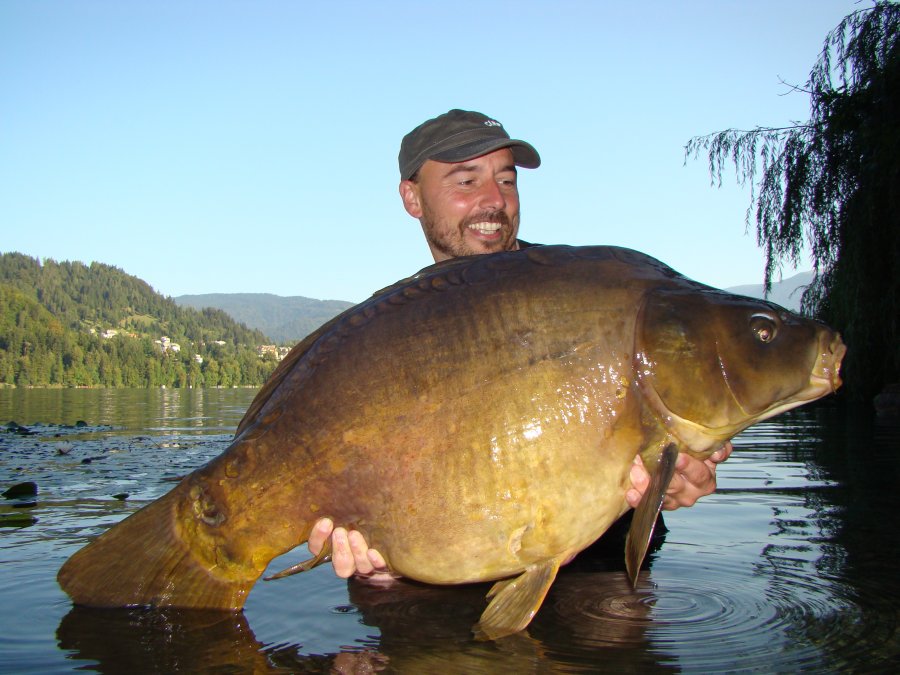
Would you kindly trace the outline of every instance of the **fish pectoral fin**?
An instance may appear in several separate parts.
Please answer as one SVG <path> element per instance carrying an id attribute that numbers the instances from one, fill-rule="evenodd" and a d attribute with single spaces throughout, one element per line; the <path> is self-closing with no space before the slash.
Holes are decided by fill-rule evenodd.
<path id="1" fill-rule="evenodd" d="M 652 472 L 650 483 L 640 503 L 634 513 L 626 541 L 625 560 L 627 572 L 633 587 L 636 586 L 638 574 L 651 540 L 656 522 L 664 501 L 666 491 L 674 474 L 678 451 L 676 443 L 669 443 L 662 452 L 655 468 Z"/>
<path id="2" fill-rule="evenodd" d="M 542 603 L 557 574 L 560 565 L 565 555 L 529 566 L 520 576 L 498 582 L 492 587 L 487 596 L 491 601 L 473 628 L 476 639 L 483 640 L 495 640 L 515 633 L 525 628 L 530 622 Z"/>
<path id="3" fill-rule="evenodd" d="M 323 542 L 323 546 L 319 553 L 312 558 L 303 561 L 274 574 L 264 577 L 264 581 L 269 581 L 289 576 L 310 570 L 320 565 L 331 561 L 332 557 L 332 541 L 330 536 Z"/>

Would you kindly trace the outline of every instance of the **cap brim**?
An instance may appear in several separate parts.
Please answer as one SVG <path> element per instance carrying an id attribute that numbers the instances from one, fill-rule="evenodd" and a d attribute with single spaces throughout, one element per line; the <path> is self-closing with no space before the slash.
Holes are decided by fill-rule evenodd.
<path id="1" fill-rule="evenodd" d="M 539 168 L 541 161 L 539 155 L 532 145 L 520 140 L 514 139 L 491 138 L 481 140 L 431 155 L 427 158 L 442 162 L 460 162 L 475 158 L 503 148 L 511 148 L 515 164 L 524 168 Z"/>

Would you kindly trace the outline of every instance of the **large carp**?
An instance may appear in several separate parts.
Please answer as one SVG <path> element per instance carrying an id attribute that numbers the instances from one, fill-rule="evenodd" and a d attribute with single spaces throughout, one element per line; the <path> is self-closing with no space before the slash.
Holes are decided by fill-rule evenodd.
<path id="1" fill-rule="evenodd" d="M 494 639 L 524 629 L 536 612 L 563 562 L 595 541 L 628 507 L 624 498 L 633 457 L 640 453 L 653 478 L 634 519 L 626 548 L 628 573 L 635 580 L 679 450 L 704 459 L 748 425 L 827 394 L 840 386 L 839 367 L 845 348 L 836 332 L 767 302 L 733 295 L 691 281 L 649 256 L 622 248 L 547 246 L 448 261 L 428 268 L 339 315 L 292 349 L 253 401 L 227 451 L 183 479 L 172 491 L 119 523 L 69 559 L 58 573 L 59 582 L 76 604 L 99 606 L 154 605 L 238 610 L 271 559 L 305 542 L 316 520 L 327 515 L 338 525 L 359 529 L 398 574 L 435 585 L 497 580 L 475 634 Z"/>

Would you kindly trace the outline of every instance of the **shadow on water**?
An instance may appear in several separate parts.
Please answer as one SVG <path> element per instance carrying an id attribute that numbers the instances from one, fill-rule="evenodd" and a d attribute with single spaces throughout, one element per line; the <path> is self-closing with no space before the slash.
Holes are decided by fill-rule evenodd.
<path id="1" fill-rule="evenodd" d="M 59 648 L 70 652 L 70 658 L 95 662 L 100 673 L 167 672 L 364 672 L 381 671 L 417 673 L 430 672 L 544 672 L 549 669 L 596 670 L 599 654 L 607 672 L 679 672 L 677 667 L 662 664 L 650 648 L 646 633 L 651 620 L 652 594 L 631 591 L 621 572 L 600 573 L 573 572 L 559 578 L 536 622 L 524 633 L 493 642 L 475 642 L 470 629 L 482 610 L 489 585 L 481 584 L 448 589 L 401 581 L 388 589 L 357 582 L 349 582 L 349 605 L 336 609 L 357 614 L 361 623 L 374 629 L 372 637 L 333 653 L 317 654 L 304 650 L 302 641 L 265 644 L 257 639 L 245 615 L 216 612 L 73 608 L 61 621 L 57 633 Z M 559 643 L 559 634 L 575 636 L 569 643 Z"/>
<path id="2" fill-rule="evenodd" d="M 0 396 L 0 419 L 13 408 L 39 432 L 33 435 L 0 434 L 0 487 L 33 479 L 40 489 L 27 509 L 0 503 L 0 510 L 34 513 L 31 527 L 3 528 L 0 534 L 0 605 L 0 670 L 14 672 L 399 672 L 896 672 L 900 655 L 896 521 L 900 467 L 900 424 L 819 405 L 756 425 L 735 440 L 735 455 L 719 468 L 720 490 L 694 507 L 667 514 L 668 534 L 652 554 L 635 590 L 628 586 L 623 570 L 621 534 L 605 537 L 563 569 L 527 632 L 494 642 L 475 642 L 470 631 L 483 609 L 489 584 L 442 588 L 405 581 L 388 588 L 338 580 L 325 568 L 253 588 L 244 613 L 133 609 L 107 610 L 72 608 L 54 580 L 63 559 L 107 527 L 166 491 L 172 481 L 222 451 L 253 392 L 124 393 L 122 399 L 85 392 L 86 406 L 71 403 L 80 393 L 51 394 L 50 413 Z M 69 429 L 77 418 L 89 420 L 88 428 Z M 41 427 L 65 410 L 61 425 Z M 111 496 L 124 490 L 133 496 L 123 501 Z M 108 411 L 95 418 L 85 410 Z"/>
<path id="3" fill-rule="evenodd" d="M 57 630 L 59 649 L 71 652 L 68 658 L 96 662 L 96 670 L 105 673 L 140 673 L 265 672 L 271 668 L 243 613 L 136 609 L 98 609 L 75 607 L 64 617 Z M 94 669 L 83 663 L 79 663 L 79 669 Z"/>

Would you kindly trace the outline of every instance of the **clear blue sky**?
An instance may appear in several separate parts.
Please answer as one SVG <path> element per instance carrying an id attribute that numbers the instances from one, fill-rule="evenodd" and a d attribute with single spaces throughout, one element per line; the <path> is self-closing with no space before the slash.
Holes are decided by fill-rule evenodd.
<path id="1" fill-rule="evenodd" d="M 730 181 L 721 189 L 710 187 L 705 158 L 683 164 L 683 147 L 689 138 L 731 127 L 746 128 L 809 119 L 809 101 L 780 82 L 804 84 L 828 31 L 860 5 L 851 0 L 565 1 L 284 1 L 1 0 L 0 5 L 0 252 L 18 251 L 42 259 L 100 261 L 142 278 L 164 295 L 217 292 L 259 292 L 357 301 L 432 262 L 417 222 L 404 213 L 397 191 L 400 137 L 422 121 L 455 107 L 481 111 L 502 121 L 511 135 L 533 143 L 544 161 L 536 171 L 520 170 L 523 238 L 543 243 L 616 244 L 644 250 L 699 281 L 721 287 L 762 281 L 762 256 L 743 223 L 750 193 Z"/>

